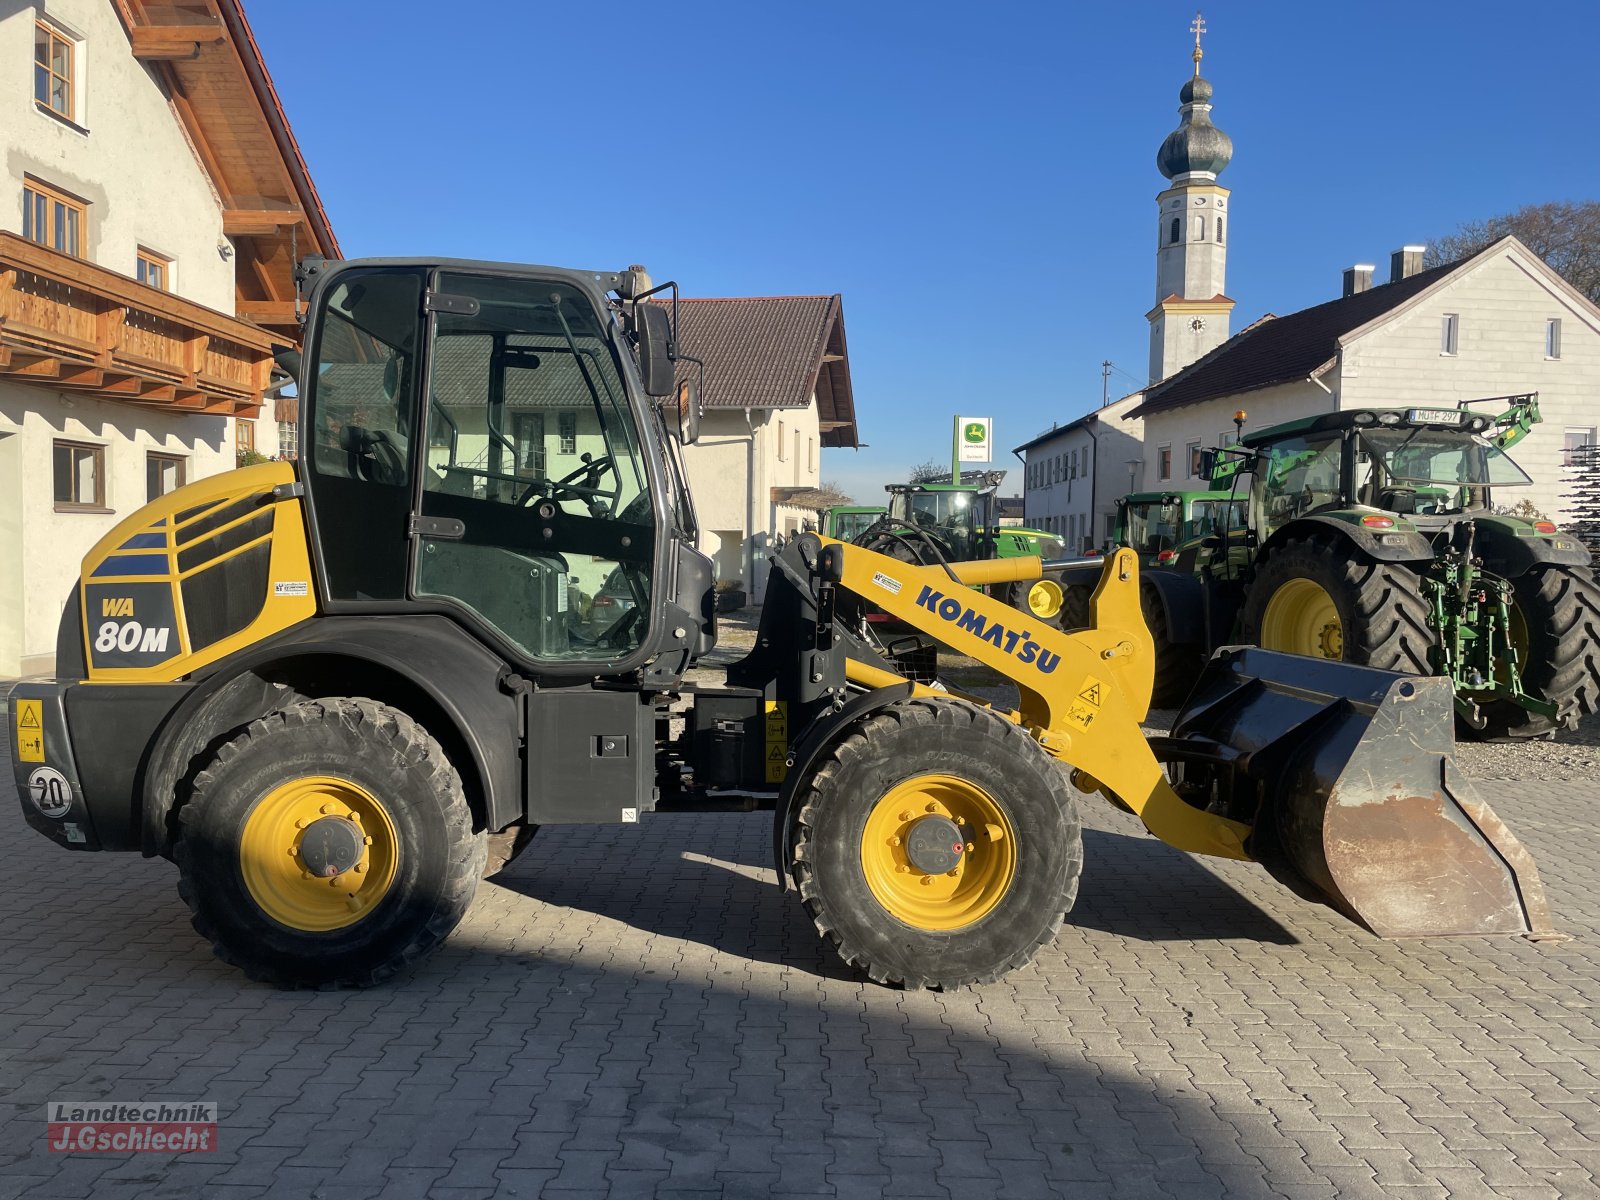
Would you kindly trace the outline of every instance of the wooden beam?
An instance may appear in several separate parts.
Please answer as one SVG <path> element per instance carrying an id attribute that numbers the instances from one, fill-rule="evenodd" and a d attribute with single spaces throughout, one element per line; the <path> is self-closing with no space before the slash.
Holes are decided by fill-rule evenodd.
<path id="1" fill-rule="evenodd" d="M 298 324 L 295 301 L 261 300 L 241 300 L 236 303 L 236 315 L 239 319 L 251 321 L 257 324 L 273 326 L 293 326 Z"/>
<path id="2" fill-rule="evenodd" d="M 137 26 L 132 30 L 130 39 L 133 56 L 140 61 L 166 61 L 198 58 L 203 45 L 221 44 L 227 39 L 222 24 L 197 24 Z"/>
<path id="3" fill-rule="evenodd" d="M 223 215 L 224 233 L 229 236 L 270 235 L 282 228 L 303 224 L 305 219 L 303 210 L 297 208 L 280 209 L 225 209 Z"/>

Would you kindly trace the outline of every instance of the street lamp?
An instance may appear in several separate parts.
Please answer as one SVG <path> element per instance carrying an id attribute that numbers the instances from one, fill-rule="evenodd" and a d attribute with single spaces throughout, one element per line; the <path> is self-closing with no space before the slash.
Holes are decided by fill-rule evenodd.
<path id="1" fill-rule="evenodd" d="M 1137 490 L 1137 475 L 1139 470 L 1142 466 L 1142 459 L 1130 459 L 1125 461 L 1130 471 L 1130 480 L 1129 489 L 1130 493 Z"/>

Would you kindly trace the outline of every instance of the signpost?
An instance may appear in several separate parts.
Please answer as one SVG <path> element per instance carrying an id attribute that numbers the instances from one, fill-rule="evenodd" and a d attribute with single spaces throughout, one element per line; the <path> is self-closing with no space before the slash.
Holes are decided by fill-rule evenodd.
<path id="1" fill-rule="evenodd" d="M 954 421 L 952 455 L 952 484 L 961 484 L 961 463 L 989 463 L 992 459 L 992 418 L 957 416 Z"/>

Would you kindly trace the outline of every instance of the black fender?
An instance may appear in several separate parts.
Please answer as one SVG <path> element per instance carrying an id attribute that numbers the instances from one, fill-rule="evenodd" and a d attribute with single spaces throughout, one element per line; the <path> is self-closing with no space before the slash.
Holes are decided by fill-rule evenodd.
<path id="1" fill-rule="evenodd" d="M 1507 579 L 1515 578 L 1543 565 L 1588 566 L 1592 560 L 1588 550 L 1578 539 L 1566 534 L 1544 535 L 1532 534 L 1528 523 L 1514 518 L 1480 517 L 1474 520 L 1474 551 L 1488 571 Z"/>
<path id="2" fill-rule="evenodd" d="M 810 724 L 793 744 L 792 758 L 774 806 L 773 842 L 774 864 L 780 890 L 786 890 L 789 880 L 792 822 L 790 818 L 791 806 L 802 781 L 809 778 L 813 764 L 846 729 L 870 713 L 897 701 L 909 698 L 915 693 L 915 685 L 909 680 L 904 684 L 870 690 L 854 697 L 838 709 L 827 713 Z"/>
<path id="3" fill-rule="evenodd" d="M 443 744 L 460 773 L 477 818 L 494 831 L 521 819 L 524 809 L 521 760 L 523 698 L 502 685 L 506 663 L 447 617 L 432 615 L 315 617 L 209 668 L 165 722 L 152 747 L 142 790 L 142 849 L 146 856 L 165 853 L 173 840 L 170 818 L 177 794 L 196 757 L 246 723 L 300 697 L 361 694 L 404 709 Z"/>
<path id="4" fill-rule="evenodd" d="M 1330 516 L 1313 514 L 1293 520 L 1276 531 L 1261 545 L 1259 557 L 1268 554 L 1275 548 L 1290 540 L 1321 536 L 1345 540 L 1371 559 L 1392 562 L 1408 562 L 1431 561 L 1435 556 L 1432 543 L 1418 531 L 1376 530 L 1342 521 Z"/>
<path id="5" fill-rule="evenodd" d="M 1203 582 L 1197 575 L 1168 570 L 1146 569 L 1140 572 L 1141 593 L 1152 593 L 1157 597 L 1166 620 L 1169 641 L 1175 645 L 1195 645 L 1204 652 L 1210 648 L 1206 633 L 1206 607 Z"/>

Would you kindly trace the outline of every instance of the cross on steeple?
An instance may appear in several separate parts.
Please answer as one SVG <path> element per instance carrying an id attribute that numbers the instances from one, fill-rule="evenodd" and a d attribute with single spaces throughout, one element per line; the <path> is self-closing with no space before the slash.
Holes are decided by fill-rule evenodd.
<path id="1" fill-rule="evenodd" d="M 1207 31 L 1201 12 L 1197 10 L 1196 15 L 1189 29 L 1195 35 L 1195 46 L 1192 57 L 1195 64 L 1195 75 L 1198 76 L 1200 71 L 1200 64 L 1203 54 L 1201 47 L 1201 36 Z"/>

